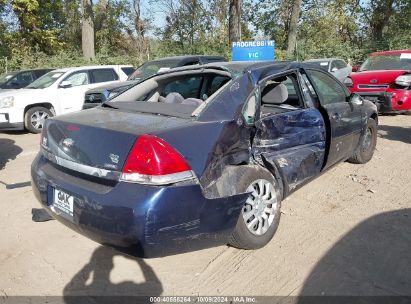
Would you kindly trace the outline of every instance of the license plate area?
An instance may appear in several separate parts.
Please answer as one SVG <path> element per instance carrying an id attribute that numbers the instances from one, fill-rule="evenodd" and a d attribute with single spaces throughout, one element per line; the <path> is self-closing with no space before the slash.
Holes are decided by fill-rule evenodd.
<path id="1" fill-rule="evenodd" d="M 53 212 L 71 221 L 73 221 L 74 208 L 74 196 L 73 196 L 62 190 L 61 189 L 53 188 L 53 201 L 50 207 Z"/>

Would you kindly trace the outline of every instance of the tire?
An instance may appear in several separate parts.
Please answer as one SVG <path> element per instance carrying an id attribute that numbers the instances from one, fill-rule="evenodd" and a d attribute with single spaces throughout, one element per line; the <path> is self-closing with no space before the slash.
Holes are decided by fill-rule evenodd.
<path id="1" fill-rule="evenodd" d="M 353 156 L 348 159 L 349 162 L 359 164 L 364 164 L 371 160 L 373 156 L 375 150 L 377 139 L 377 125 L 375 120 L 369 117 L 367 124 L 367 128 L 364 135 L 361 138 L 358 146 L 355 151 Z"/>
<path id="2" fill-rule="evenodd" d="M 260 171 L 248 170 L 238 179 L 237 184 L 242 192 L 253 192 L 249 194 L 240 214 L 234 231 L 229 241 L 229 245 L 241 249 L 257 249 L 266 245 L 273 237 L 278 227 L 280 219 L 281 200 L 281 196 L 278 185 L 273 176 L 267 171 Z M 258 203 L 258 198 L 261 198 L 260 193 L 265 194 L 269 194 L 269 198 Z M 254 221 L 254 226 L 248 228 L 246 222 L 250 225 Z M 271 211 L 268 213 L 266 212 L 267 208 Z M 271 189 L 266 187 L 271 184 Z M 250 212 L 254 212 L 254 214 L 250 216 Z M 249 202 L 257 205 L 252 206 Z M 260 186 L 263 185 L 263 192 Z M 262 215 L 262 218 L 257 217 Z M 274 203 L 269 204 L 270 201 Z"/>
<path id="3" fill-rule="evenodd" d="M 45 119 L 49 118 L 54 116 L 52 112 L 48 109 L 43 107 L 32 107 L 27 110 L 24 117 L 24 123 L 26 130 L 27 130 L 32 133 L 40 133 L 42 129 L 44 122 Z"/>

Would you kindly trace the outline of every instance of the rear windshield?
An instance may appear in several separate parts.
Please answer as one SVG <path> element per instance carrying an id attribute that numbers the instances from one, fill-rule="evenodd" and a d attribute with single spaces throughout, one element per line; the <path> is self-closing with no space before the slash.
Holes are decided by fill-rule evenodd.
<path id="1" fill-rule="evenodd" d="M 156 61 L 152 61 L 144 63 L 143 65 L 136 69 L 128 79 L 128 80 L 143 79 L 151 76 L 164 69 L 164 70 L 174 68 L 178 66 L 179 60 L 160 60 Z"/>
<path id="2" fill-rule="evenodd" d="M 411 54 L 405 53 L 400 54 L 382 55 L 371 56 L 364 62 L 359 71 L 378 70 L 411 70 Z"/>
<path id="3" fill-rule="evenodd" d="M 231 74 L 225 71 L 211 69 L 204 71 L 185 71 L 155 76 L 145 80 L 130 88 L 119 95 L 109 100 L 104 106 L 110 107 L 123 110 L 148 113 L 155 113 L 162 115 L 181 117 L 190 117 L 197 108 L 203 108 L 208 105 L 231 80 Z"/>
<path id="4" fill-rule="evenodd" d="M 148 113 L 161 115 L 189 119 L 192 115 L 197 106 L 193 105 L 170 104 L 162 103 L 138 102 L 106 102 L 102 107 L 108 107 L 116 109 L 120 109 L 126 111 L 141 113 Z"/>

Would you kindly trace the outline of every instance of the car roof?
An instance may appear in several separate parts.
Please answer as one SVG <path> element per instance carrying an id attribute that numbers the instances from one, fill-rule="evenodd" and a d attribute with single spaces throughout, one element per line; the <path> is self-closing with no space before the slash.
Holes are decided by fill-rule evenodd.
<path id="1" fill-rule="evenodd" d="M 156 62 L 169 61 L 173 61 L 177 62 L 177 66 L 179 65 L 183 65 L 188 62 L 194 60 L 201 59 L 205 60 L 222 61 L 227 61 L 225 60 L 227 59 L 222 56 L 210 55 L 179 55 L 181 56 L 176 56 L 166 57 L 155 59 L 151 61 L 147 61 L 146 63 Z"/>
<path id="2" fill-rule="evenodd" d="M 188 66 L 175 68 L 158 74 L 163 74 L 162 75 L 185 71 L 201 70 L 208 69 L 218 69 L 227 71 L 233 74 L 240 74 L 249 73 L 253 75 L 253 79 L 257 82 L 262 79 L 270 75 L 279 73 L 300 68 L 309 67 L 313 66 L 307 63 L 291 61 L 231 61 L 229 62 L 214 62 L 199 66 Z"/>
<path id="3" fill-rule="evenodd" d="M 55 69 L 52 68 L 38 68 L 34 69 L 27 69 L 15 71 L 9 72 L 6 74 L 11 74 L 15 75 L 20 73 L 34 71 L 51 71 Z"/>
<path id="4" fill-rule="evenodd" d="M 374 52 L 369 54 L 370 56 L 387 55 L 394 55 L 404 53 L 411 53 L 411 50 L 392 50 L 390 51 Z"/>
<path id="5" fill-rule="evenodd" d="M 314 62 L 329 61 L 337 60 L 341 60 L 345 61 L 343 59 L 339 58 L 319 58 L 317 59 L 310 59 L 303 61 L 306 62 Z"/>
<path id="6" fill-rule="evenodd" d="M 174 56 L 158 58 L 159 59 L 153 59 L 153 61 L 171 60 L 178 60 L 189 59 L 206 58 L 218 58 L 216 59 L 224 58 L 223 56 L 211 55 L 180 55 L 178 56 Z"/>
<path id="7" fill-rule="evenodd" d="M 123 67 L 120 65 L 96 65 L 92 66 L 87 66 L 71 67 L 63 68 L 54 70 L 54 72 L 63 72 L 65 73 L 71 71 L 79 71 L 89 69 L 99 69 L 110 68 L 114 68 Z"/>

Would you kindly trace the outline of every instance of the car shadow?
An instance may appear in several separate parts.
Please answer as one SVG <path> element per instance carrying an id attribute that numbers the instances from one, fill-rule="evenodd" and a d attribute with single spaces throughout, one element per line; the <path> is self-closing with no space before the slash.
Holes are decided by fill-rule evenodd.
<path id="1" fill-rule="evenodd" d="M 2 170 L 10 160 L 13 160 L 23 151 L 21 147 L 15 145 L 15 141 L 10 139 L 4 138 L 0 138 L 0 170 Z"/>
<path id="2" fill-rule="evenodd" d="M 10 135 L 17 135 L 26 134 L 30 133 L 26 130 L 6 130 L 4 131 L 0 131 L 0 135 L 2 133 Z"/>
<path id="3" fill-rule="evenodd" d="M 0 180 L 0 184 L 4 185 L 8 191 L 14 189 L 27 187 L 31 186 L 31 182 L 30 181 L 24 182 L 15 183 L 11 184 L 6 183 Z"/>
<path id="4" fill-rule="evenodd" d="M 396 141 L 400 141 L 409 144 L 411 144 L 411 128 L 409 127 L 399 127 L 395 126 L 379 125 L 379 131 L 378 133 L 379 137 L 389 140 Z"/>
<path id="5" fill-rule="evenodd" d="M 334 245 L 317 264 L 304 283 L 298 303 L 312 303 L 308 300 L 317 300 L 317 303 L 326 303 L 326 301 L 318 301 L 323 297 L 303 297 L 307 296 L 354 296 L 348 303 L 373 303 L 377 296 L 411 296 L 411 209 L 404 209 L 395 211 L 383 213 L 372 217 L 359 224 Z M 383 301 L 386 297 L 380 297 Z M 373 296 L 372 300 L 369 296 Z"/>
<path id="6" fill-rule="evenodd" d="M 97 304 L 104 303 L 149 303 L 149 297 L 155 297 L 161 295 L 163 289 L 162 284 L 153 270 L 143 259 L 133 257 L 122 253 L 110 247 L 100 246 L 94 252 L 90 260 L 71 280 L 65 287 L 63 292 L 64 296 L 64 302 L 67 304 L 74 304 L 93 303 Z M 114 285 L 110 280 L 110 273 L 114 267 L 114 262 L 113 260 L 115 256 L 121 256 L 136 262 L 137 266 L 139 266 L 143 274 L 145 281 L 142 283 L 136 283 L 132 281 L 125 281 Z"/>

